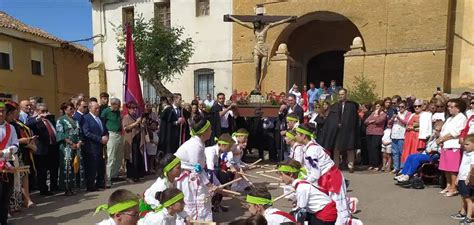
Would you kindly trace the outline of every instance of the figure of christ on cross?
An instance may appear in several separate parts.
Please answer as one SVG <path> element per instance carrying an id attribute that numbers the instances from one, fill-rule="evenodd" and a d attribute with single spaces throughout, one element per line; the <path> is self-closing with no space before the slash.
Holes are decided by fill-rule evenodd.
<path id="1" fill-rule="evenodd" d="M 297 16 L 265 16 L 261 15 L 253 16 L 242 16 L 224 15 L 224 22 L 235 22 L 242 26 L 253 30 L 255 37 L 255 45 L 253 51 L 253 57 L 255 65 L 256 81 L 255 91 L 260 93 L 261 83 L 263 77 L 266 73 L 268 64 L 269 62 L 270 54 L 266 41 L 267 33 L 270 28 L 280 25 L 284 23 L 291 22 L 295 20 Z"/>

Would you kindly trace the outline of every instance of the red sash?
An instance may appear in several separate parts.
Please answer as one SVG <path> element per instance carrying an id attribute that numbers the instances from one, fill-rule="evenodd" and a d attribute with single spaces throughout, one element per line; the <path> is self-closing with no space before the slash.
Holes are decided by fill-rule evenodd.
<path id="1" fill-rule="evenodd" d="M 337 212 L 336 203 L 333 201 L 332 201 L 326 205 L 323 209 L 315 213 L 315 217 L 323 221 L 328 222 L 332 222 L 336 221 L 337 217 Z"/>
<path id="2" fill-rule="evenodd" d="M 296 223 L 296 219 L 290 214 L 286 212 L 281 211 L 277 211 L 272 213 L 274 215 L 279 215 L 284 217 L 290 220 L 291 222 Z"/>
<path id="3" fill-rule="evenodd" d="M 7 145 L 10 138 L 11 132 L 11 128 L 10 123 L 9 125 L 6 121 L 5 123 L 5 127 L 6 129 L 5 136 L 1 142 L 0 143 L 0 150 L 1 150 L 5 149 L 6 145 Z"/>
<path id="4" fill-rule="evenodd" d="M 338 195 L 341 189 L 342 179 L 342 175 L 341 173 L 336 166 L 335 164 L 330 170 L 321 176 L 318 180 L 318 186 L 328 191 L 329 192 L 337 193 Z"/>
<path id="5" fill-rule="evenodd" d="M 185 177 L 189 176 L 190 172 L 186 170 L 184 170 L 180 176 L 180 177 L 177 178 L 176 181 L 180 181 L 184 179 Z"/>

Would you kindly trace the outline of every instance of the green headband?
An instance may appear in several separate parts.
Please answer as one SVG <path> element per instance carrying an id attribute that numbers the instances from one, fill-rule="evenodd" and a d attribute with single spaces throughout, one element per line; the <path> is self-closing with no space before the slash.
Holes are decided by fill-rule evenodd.
<path id="1" fill-rule="evenodd" d="M 285 135 L 287 137 L 291 139 L 291 140 L 295 140 L 296 139 L 295 135 L 289 132 L 286 132 Z"/>
<path id="2" fill-rule="evenodd" d="M 246 201 L 249 203 L 259 205 L 270 205 L 274 202 L 272 200 L 264 198 L 248 195 L 246 197 Z"/>
<path id="3" fill-rule="evenodd" d="M 294 130 L 298 133 L 303 134 L 308 136 L 312 138 L 314 138 L 314 134 L 312 133 L 311 132 L 299 127 L 298 127 Z"/>
<path id="4" fill-rule="evenodd" d="M 301 172 L 300 171 L 300 169 L 295 169 L 297 168 L 287 165 L 282 165 L 278 167 L 278 171 L 281 172 L 297 173 Z"/>
<path id="5" fill-rule="evenodd" d="M 207 131 L 207 130 L 211 125 L 211 124 L 207 119 L 206 123 L 200 130 L 196 131 L 193 129 L 191 129 L 191 136 L 201 135 L 202 134 Z"/>
<path id="6" fill-rule="evenodd" d="M 124 211 L 139 204 L 140 203 L 136 200 L 129 200 L 127 201 L 121 202 L 109 207 L 109 205 L 108 204 L 104 204 L 97 207 L 95 211 L 94 215 L 101 211 L 108 211 L 106 212 L 110 215 L 113 215 L 120 212 Z"/>
<path id="7" fill-rule="evenodd" d="M 222 140 L 218 140 L 217 143 L 220 144 L 225 145 L 229 145 L 230 143 L 226 141 Z"/>
<path id="8" fill-rule="evenodd" d="M 248 133 L 235 132 L 231 135 L 234 137 L 239 136 L 248 136 L 249 134 Z"/>
<path id="9" fill-rule="evenodd" d="M 181 162 L 179 158 L 177 157 L 174 159 L 164 167 L 163 171 L 165 176 L 167 176 L 168 171 L 169 172 L 177 165 Z"/>
<path id="10" fill-rule="evenodd" d="M 300 119 L 293 117 L 288 117 L 290 116 L 286 117 L 287 121 L 289 121 L 298 122 L 299 120 Z"/>
<path id="11" fill-rule="evenodd" d="M 0 102 L 0 108 L 5 108 L 5 103 L 4 102 Z"/>
<path id="12" fill-rule="evenodd" d="M 167 208 L 180 201 L 184 199 L 184 194 L 181 192 L 175 196 L 162 204 L 159 208 L 156 209 L 156 212 L 158 212 L 162 210 L 163 208 Z"/>

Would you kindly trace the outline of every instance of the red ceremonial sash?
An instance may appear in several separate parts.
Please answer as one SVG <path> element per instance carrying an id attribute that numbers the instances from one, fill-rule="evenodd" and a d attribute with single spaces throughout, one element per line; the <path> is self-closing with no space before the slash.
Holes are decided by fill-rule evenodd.
<path id="1" fill-rule="evenodd" d="M 6 145 L 7 145 L 10 138 L 11 132 L 11 128 L 10 124 L 9 124 L 5 122 L 5 126 L 6 130 L 5 136 L 0 143 L 0 148 L 1 150 L 5 149 Z"/>
<path id="2" fill-rule="evenodd" d="M 342 177 L 341 173 L 336 166 L 335 164 L 330 170 L 321 176 L 318 180 L 318 186 L 328 191 L 329 192 L 331 192 L 339 194 L 341 187 L 342 182 Z"/>
<path id="3" fill-rule="evenodd" d="M 315 217 L 323 221 L 328 222 L 332 222 L 336 221 L 337 217 L 337 212 L 336 203 L 333 201 L 332 201 L 326 205 L 323 209 L 315 213 Z"/>
<path id="4" fill-rule="evenodd" d="M 274 212 L 271 214 L 278 215 L 282 216 L 290 220 L 291 222 L 296 223 L 296 219 L 290 214 L 286 212 L 281 211 L 278 211 Z"/>

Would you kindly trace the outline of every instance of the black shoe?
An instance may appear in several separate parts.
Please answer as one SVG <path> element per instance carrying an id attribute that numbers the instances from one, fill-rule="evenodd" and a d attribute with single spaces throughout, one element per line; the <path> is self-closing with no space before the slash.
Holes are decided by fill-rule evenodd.
<path id="1" fill-rule="evenodd" d="M 72 194 L 72 192 L 70 191 L 66 191 L 65 194 L 67 196 L 71 196 Z"/>
<path id="2" fill-rule="evenodd" d="M 46 196 L 50 196 L 54 195 L 54 193 L 50 191 L 43 191 L 45 192 L 40 192 L 40 195 Z"/>
<path id="3" fill-rule="evenodd" d="M 87 188 L 86 191 L 89 192 L 95 192 L 99 190 L 96 188 Z"/>
<path id="4" fill-rule="evenodd" d="M 116 177 L 118 178 L 111 178 L 111 181 L 114 182 L 120 182 L 125 181 L 125 179 L 123 178 Z"/>

